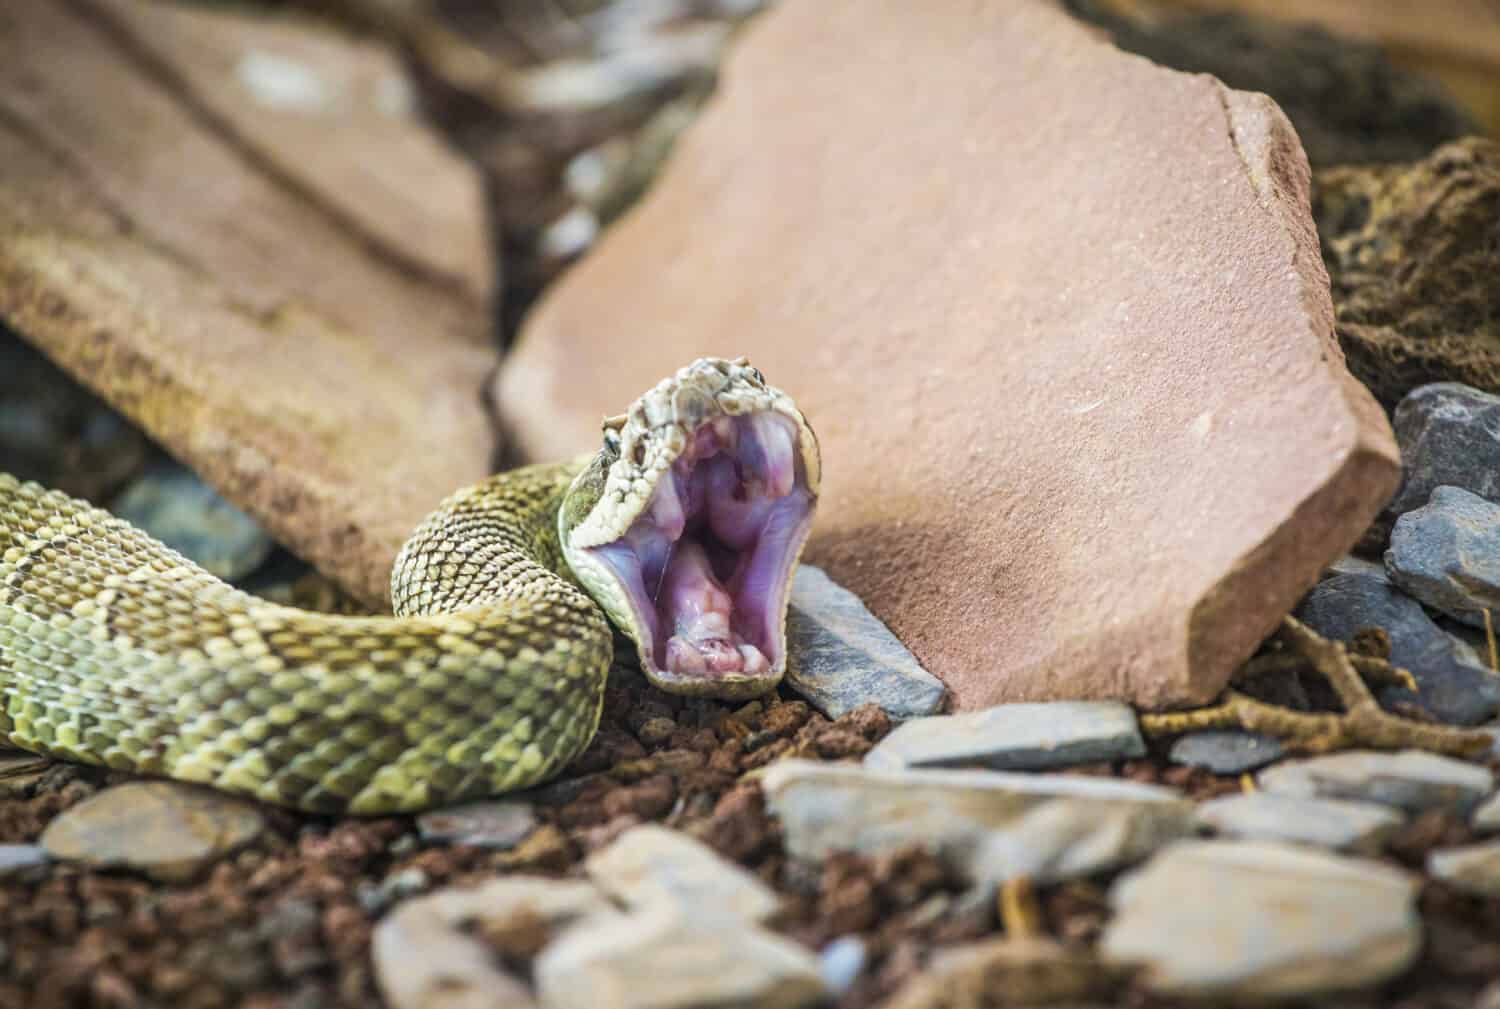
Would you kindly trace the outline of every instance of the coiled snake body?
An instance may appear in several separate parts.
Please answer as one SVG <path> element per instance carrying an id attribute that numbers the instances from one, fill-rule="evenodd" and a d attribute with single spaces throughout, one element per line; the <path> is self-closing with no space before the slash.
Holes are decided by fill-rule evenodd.
<path id="1" fill-rule="evenodd" d="M 360 813 L 406 811 L 526 787 L 557 773 L 589 743 L 597 725 L 614 644 L 607 617 L 635 643 L 642 670 L 659 687 L 678 692 L 742 698 L 772 689 L 786 668 L 784 621 L 791 574 L 810 526 L 821 474 L 816 440 L 794 403 L 742 360 L 704 359 L 665 380 L 605 426 L 603 447 L 593 458 L 513 470 L 453 495 L 423 522 L 403 547 L 391 575 L 395 616 L 350 617 L 306 612 L 266 601 L 225 584 L 126 522 L 65 495 L 0 473 L 0 739 L 40 754 L 195 782 L 305 810 Z"/>

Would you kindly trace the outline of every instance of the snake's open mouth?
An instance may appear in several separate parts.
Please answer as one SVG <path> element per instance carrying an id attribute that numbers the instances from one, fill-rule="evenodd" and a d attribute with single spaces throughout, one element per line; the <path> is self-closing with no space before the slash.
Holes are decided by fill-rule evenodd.
<path id="1" fill-rule="evenodd" d="M 762 676 L 784 669 L 784 616 L 792 571 L 811 523 L 814 499 L 797 445 L 798 429 L 790 419 L 768 410 L 737 416 L 720 416 L 697 428 L 668 471 L 661 476 L 649 502 L 620 539 L 591 548 L 617 576 L 651 640 L 650 654 L 642 642 L 641 655 L 656 667 L 647 671 L 670 681 Z"/>

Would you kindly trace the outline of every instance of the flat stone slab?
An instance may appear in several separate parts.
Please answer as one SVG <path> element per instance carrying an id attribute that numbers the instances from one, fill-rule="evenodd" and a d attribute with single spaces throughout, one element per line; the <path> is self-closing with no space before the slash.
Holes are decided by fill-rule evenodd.
<path id="1" fill-rule="evenodd" d="M 1146 752 L 1134 711 L 1127 705 L 1112 701 L 1077 702 L 1062 701 L 1046 703 L 1014 703 L 962 714 L 915 719 L 897 727 L 867 754 L 863 763 L 872 768 L 982 766 L 997 770 L 1041 770 L 1084 763 L 1142 756 Z"/>
<path id="2" fill-rule="evenodd" d="M 1372 854 L 1378 853 L 1386 839 L 1406 821 L 1406 817 L 1389 806 L 1370 802 L 1302 797 L 1263 792 L 1213 799 L 1198 806 L 1198 821 L 1221 835 L 1233 838 L 1301 843 L 1326 848 Z"/>
<path id="3" fill-rule="evenodd" d="M 1283 762 L 1260 772 L 1256 780 L 1262 789 L 1272 793 L 1304 797 L 1322 797 L 1366 800 L 1386 804 L 1414 813 L 1433 808 L 1449 808 L 1465 813 L 1495 790 L 1494 776 L 1487 768 L 1445 756 L 1414 750 L 1395 752 L 1349 751 L 1301 760 Z"/>
<path id="4" fill-rule="evenodd" d="M 1416 879 L 1376 861 L 1336 856 L 1296 846 L 1259 841 L 1197 841 L 1175 844 L 1111 888 L 1110 900 L 1116 911 L 1099 944 L 1105 959 L 1124 964 L 1144 964 L 1146 985 L 1160 993 L 1210 999 L 1255 1000 L 1308 996 L 1376 983 L 1397 975 L 1414 961 L 1422 944 L 1422 927 L 1415 907 Z"/>
<path id="5" fill-rule="evenodd" d="M 1009 701 L 1113 698 L 1150 706 L 1207 702 L 1328 564 L 1353 544 L 1394 488 L 1399 474 L 1392 433 L 1371 396 L 1344 371 L 1308 198 L 1309 172 L 1292 128 L 1270 100 L 1123 55 L 1050 3 L 870 0 L 780 3 L 746 29 L 706 113 L 683 138 L 650 194 L 548 293 L 498 376 L 497 402 L 524 455 L 545 460 L 597 446 L 600 419 L 699 354 L 744 354 L 799 400 L 820 435 L 828 472 L 808 558 L 861 597 L 967 710 Z M 622 319 L 640 338 L 621 351 Z"/>
<path id="6" fill-rule="evenodd" d="M 1391 580 L 1409 595 L 1457 620 L 1475 626 L 1484 626 L 1484 610 L 1500 610 L 1500 506 L 1461 488 L 1445 485 L 1435 488 L 1427 504 L 1403 514 L 1395 523 L 1384 559 Z"/>
<path id="7" fill-rule="evenodd" d="M 706 845 L 677 831 L 652 823 L 630 829 L 605 848 L 589 856 L 584 869 L 601 891 L 635 909 L 663 902 L 673 904 L 692 914 L 706 907 L 753 922 L 768 918 L 780 907 L 780 899 L 759 877 L 724 859 Z"/>
<path id="8" fill-rule="evenodd" d="M 1479 843 L 1435 850 L 1429 853 L 1425 864 L 1428 874 L 1468 893 L 1487 898 L 1500 897 L 1500 841 L 1492 840 Z"/>
<path id="9" fill-rule="evenodd" d="M 479 392 L 496 355 L 488 344 L 489 306 L 461 283 L 420 268 L 259 158 L 184 93 L 170 90 L 90 5 L 24 4 L 0 15 L 0 318 L 140 426 L 287 546 L 370 604 L 386 599 L 391 561 L 412 527 L 446 495 L 486 474 L 496 444 Z M 439 191 L 470 174 L 404 176 L 404 189 L 441 203 Z M 392 133 L 386 128 L 368 135 L 363 161 L 379 162 Z M 341 158 L 355 154 L 354 136 L 344 136 Z M 322 144 L 302 148 L 307 159 L 322 157 Z"/>
<path id="10" fill-rule="evenodd" d="M 476 164 L 455 155 L 438 131 L 423 121 L 415 88 L 396 53 L 375 42 L 359 40 L 306 17 L 254 15 L 159 0 L 88 0 L 95 11 L 178 74 L 189 98 L 216 116 L 216 125 L 250 148 L 349 227 L 394 260 L 472 298 L 488 300 L 496 284 L 494 258 L 489 251 L 482 177 Z"/>
<path id="11" fill-rule="evenodd" d="M 981 883 L 993 883 L 1024 874 L 1039 882 L 1060 881 L 1136 861 L 1163 844 L 1193 833 L 1193 805 L 1171 789 L 1112 779 L 972 770 L 922 769 L 887 771 L 791 759 L 772 764 L 759 778 L 769 808 L 781 819 L 787 851 L 798 858 L 820 860 L 839 850 L 879 855 L 917 844 L 943 858 L 955 871 Z"/>
<path id="12" fill-rule="evenodd" d="M 788 657 L 786 683 L 826 716 L 836 719 L 865 703 L 875 703 L 892 718 L 903 719 L 932 714 L 942 705 L 946 692 L 942 682 L 924 669 L 916 659 L 856 595 L 831 580 L 824 570 L 804 563 L 795 572 L 787 617 Z"/>

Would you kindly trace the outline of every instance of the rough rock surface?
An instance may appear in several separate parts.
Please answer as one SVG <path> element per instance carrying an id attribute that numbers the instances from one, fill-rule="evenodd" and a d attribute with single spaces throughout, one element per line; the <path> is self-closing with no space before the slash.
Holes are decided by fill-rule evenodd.
<path id="1" fill-rule="evenodd" d="M 745 354 L 799 399 L 820 434 L 829 471 L 809 557 L 863 598 L 967 709 L 1013 700 L 1111 697 L 1152 705 L 1208 701 L 1326 565 L 1354 542 L 1396 482 L 1395 446 L 1376 404 L 1343 368 L 1308 203 L 1309 170 L 1290 125 L 1269 100 L 1123 55 L 1050 4 L 828 0 L 780 4 L 748 28 L 713 103 L 681 143 L 655 188 L 546 297 L 499 376 L 496 399 L 524 454 L 545 459 L 596 445 L 599 419 L 699 353 Z M 619 353 L 622 328 L 652 336 Z"/>
<path id="2" fill-rule="evenodd" d="M 915 719 L 896 728 L 866 755 L 864 763 L 874 769 L 895 769 L 906 767 L 983 766 L 998 770 L 1040 770 L 1091 762 L 1139 757 L 1146 752 L 1134 712 L 1128 705 L 1110 701 L 1051 702 L 1009 704 L 962 714 Z"/>
<path id="3" fill-rule="evenodd" d="M 1396 522 L 1384 560 L 1392 581 L 1421 602 L 1456 619 L 1475 626 L 1484 626 L 1484 610 L 1500 610 L 1500 506 L 1458 487 L 1442 486 L 1435 489 L 1427 505 L 1403 514 Z"/>
<path id="4" fill-rule="evenodd" d="M 131 782 L 110 788 L 75 806 L 51 822 L 39 841 L 53 859 L 82 861 L 92 865 L 129 867 L 163 881 L 178 882 L 193 879 L 219 858 L 258 837 L 265 824 L 255 805 L 202 788 L 166 781 Z"/>
<path id="5" fill-rule="evenodd" d="M 1381 571 L 1374 574 L 1342 574 L 1321 581 L 1296 610 L 1296 616 L 1315 631 L 1331 639 L 1347 641 L 1366 627 L 1384 628 L 1391 642 L 1390 661 L 1414 674 L 1420 689 L 1416 695 L 1401 687 L 1384 687 L 1377 692 L 1382 702 L 1397 700 L 1415 702 L 1438 719 L 1452 724 L 1475 725 L 1492 716 L 1500 705 L 1500 679 L 1478 662 L 1472 650 L 1442 630 L 1416 600 L 1397 590 Z"/>
<path id="6" fill-rule="evenodd" d="M 1145 963 L 1147 984 L 1165 993 L 1239 1001 L 1312 995 L 1378 982 L 1399 973 L 1419 954 L 1423 931 L 1415 908 L 1416 880 L 1384 864 L 1364 859 L 1339 857 L 1295 846 L 1253 841 L 1208 841 L 1176 844 L 1112 887 L 1111 902 L 1117 911 L 1100 942 L 1104 956 L 1119 963 Z"/>
<path id="7" fill-rule="evenodd" d="M 1349 167 L 1320 172 L 1314 207 L 1338 313 L 1338 334 L 1351 368 L 1389 408 L 1416 385 L 1454 379 L 1491 392 L 1500 392 L 1500 289 L 1492 281 L 1500 267 L 1500 142 L 1472 136 L 1444 146 L 1415 164 L 1384 167 Z"/>
<path id="8" fill-rule="evenodd" d="M 415 523 L 447 493 L 485 474 L 495 444 L 478 392 L 495 355 L 485 344 L 487 316 L 483 302 L 429 276 L 415 273 L 212 125 L 194 104 L 150 73 L 119 36 L 101 28 L 89 5 L 23 4 L 0 13 L 0 318 L 166 446 L 276 537 L 370 603 L 385 599 L 391 559 Z M 446 184 L 423 175 L 405 181 L 416 192 Z"/>
<path id="9" fill-rule="evenodd" d="M 1500 503 L 1500 396 L 1457 382 L 1436 382 L 1413 389 L 1395 408 L 1394 426 L 1403 462 L 1402 485 L 1386 510 L 1386 515 L 1394 517 L 1426 505 L 1437 486 L 1457 486 L 1491 502 Z"/>

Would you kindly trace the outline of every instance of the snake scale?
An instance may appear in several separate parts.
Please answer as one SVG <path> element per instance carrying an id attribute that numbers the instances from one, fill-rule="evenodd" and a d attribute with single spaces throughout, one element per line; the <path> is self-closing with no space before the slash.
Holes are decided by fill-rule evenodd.
<path id="1" fill-rule="evenodd" d="M 556 774 L 587 746 L 597 727 L 615 643 L 609 622 L 633 642 L 642 670 L 659 688 L 681 693 L 740 699 L 771 690 L 786 668 L 785 616 L 791 577 L 811 524 L 821 476 L 817 440 L 796 405 L 744 360 L 701 359 L 664 380 L 604 426 L 602 448 L 592 457 L 513 470 L 456 493 L 421 523 L 402 548 L 392 571 L 393 616 L 347 616 L 307 612 L 267 601 L 224 583 L 138 529 L 82 501 L 0 473 L 0 739 L 36 753 L 191 782 L 307 811 L 366 814 L 411 811 L 527 787 Z"/>

